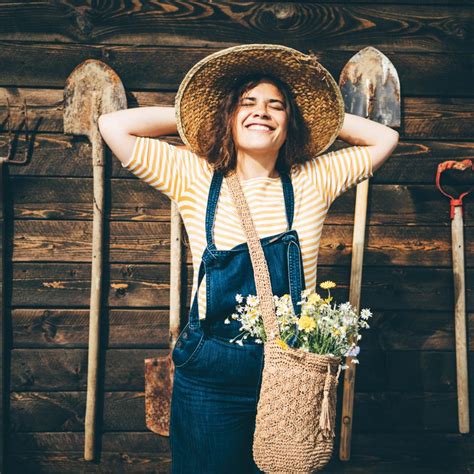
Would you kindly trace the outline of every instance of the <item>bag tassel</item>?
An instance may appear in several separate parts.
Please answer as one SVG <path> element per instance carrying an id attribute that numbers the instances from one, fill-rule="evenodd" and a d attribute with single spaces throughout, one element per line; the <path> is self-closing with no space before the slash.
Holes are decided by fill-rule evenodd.
<path id="1" fill-rule="evenodd" d="M 324 387 L 319 426 L 325 435 L 328 436 L 331 434 L 331 419 L 329 409 L 329 395 L 331 380 L 331 368 L 329 363 L 328 365 L 328 369 L 325 381 Z M 341 366 L 340 364 L 337 372 L 336 381 L 338 378 L 341 370 Z"/>

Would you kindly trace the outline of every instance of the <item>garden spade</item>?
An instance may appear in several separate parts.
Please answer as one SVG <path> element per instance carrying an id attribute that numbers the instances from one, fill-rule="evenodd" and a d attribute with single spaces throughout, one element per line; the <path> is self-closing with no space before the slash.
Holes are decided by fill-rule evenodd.
<path id="1" fill-rule="evenodd" d="M 85 436 L 84 459 L 90 461 L 94 459 L 94 453 L 96 426 L 97 386 L 100 335 L 99 330 L 102 274 L 102 255 L 104 212 L 105 150 L 98 126 L 98 119 L 100 115 L 127 108 L 126 94 L 122 83 L 118 75 L 106 64 L 97 60 L 86 60 L 75 68 L 67 79 L 64 91 L 64 133 L 87 136 L 91 142 L 92 148 L 93 183 L 93 223 L 92 264 L 89 329 L 87 390 L 85 422 Z"/>
<path id="2" fill-rule="evenodd" d="M 387 126 L 396 127 L 400 126 L 400 84 L 396 69 L 387 57 L 378 50 L 370 46 L 363 49 L 353 56 L 345 65 L 340 75 L 339 82 L 345 105 L 345 112 L 367 118 Z M 359 312 L 360 302 L 364 246 L 369 180 L 367 179 L 357 185 L 353 237 L 349 301 Z M 345 371 L 343 393 L 341 434 L 339 456 L 341 460 L 350 460 L 350 455 L 353 413 L 354 390 L 356 366 L 351 361 L 353 357 L 348 357 L 346 361 L 348 367 Z"/>
<path id="3" fill-rule="evenodd" d="M 455 315 L 455 339 L 456 361 L 457 394 L 458 406 L 458 427 L 461 434 L 469 433 L 470 428 L 469 411 L 468 368 L 468 352 L 466 336 L 466 314 L 465 291 L 464 254 L 463 215 L 463 198 L 472 191 L 463 192 L 456 198 L 445 191 L 441 185 L 441 174 L 447 170 L 453 170 L 464 171 L 469 170 L 474 171 L 474 165 L 471 160 L 467 159 L 459 162 L 450 160 L 443 162 L 438 165 L 436 177 L 436 184 L 440 192 L 450 199 L 450 213 L 452 236 L 452 254 L 454 281 Z"/>
<path id="4" fill-rule="evenodd" d="M 178 338 L 180 325 L 181 293 L 182 235 L 182 223 L 176 202 L 172 201 L 171 206 L 171 239 L 170 288 L 169 351 L 166 356 L 145 359 L 145 394 L 146 424 L 148 429 L 163 436 L 169 436 L 169 426 L 171 402 L 171 398 L 173 387 L 174 366 L 171 355 L 175 344 Z"/>

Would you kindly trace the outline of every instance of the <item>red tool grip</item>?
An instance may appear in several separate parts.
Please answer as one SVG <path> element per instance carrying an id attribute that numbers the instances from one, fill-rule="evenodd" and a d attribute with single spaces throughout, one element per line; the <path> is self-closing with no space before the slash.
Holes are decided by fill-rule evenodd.
<path id="1" fill-rule="evenodd" d="M 463 214 L 463 206 L 462 199 L 472 191 L 472 189 L 468 191 L 463 193 L 456 198 L 443 190 L 440 183 L 441 173 L 448 169 L 453 169 L 457 170 L 464 171 L 470 168 L 474 171 L 474 165 L 472 160 L 467 159 L 459 161 L 450 160 L 443 162 L 438 165 L 436 177 L 436 184 L 441 193 L 450 198 L 450 216 L 451 220 L 454 219 L 454 214 L 456 206 L 461 208 L 461 217 Z"/>

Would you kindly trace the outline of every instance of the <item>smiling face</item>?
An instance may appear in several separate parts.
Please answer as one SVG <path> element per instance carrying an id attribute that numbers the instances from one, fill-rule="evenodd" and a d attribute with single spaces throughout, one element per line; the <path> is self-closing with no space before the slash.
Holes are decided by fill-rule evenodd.
<path id="1" fill-rule="evenodd" d="M 276 154 L 285 141 L 287 133 L 288 118 L 287 105 L 283 96 L 279 90 L 272 82 L 263 81 L 252 88 L 243 93 L 240 99 L 235 112 L 232 129 L 234 142 L 236 148 L 247 152 Z"/>

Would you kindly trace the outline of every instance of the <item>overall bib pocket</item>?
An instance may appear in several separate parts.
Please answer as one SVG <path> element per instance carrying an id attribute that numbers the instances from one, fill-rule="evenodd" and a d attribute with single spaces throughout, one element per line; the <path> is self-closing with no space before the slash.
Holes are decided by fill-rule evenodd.
<path id="1" fill-rule="evenodd" d="M 206 341 L 203 330 L 200 328 L 193 328 L 189 327 L 189 321 L 180 334 L 172 351 L 172 359 L 176 368 L 184 368 L 188 366 L 197 359 Z"/>

